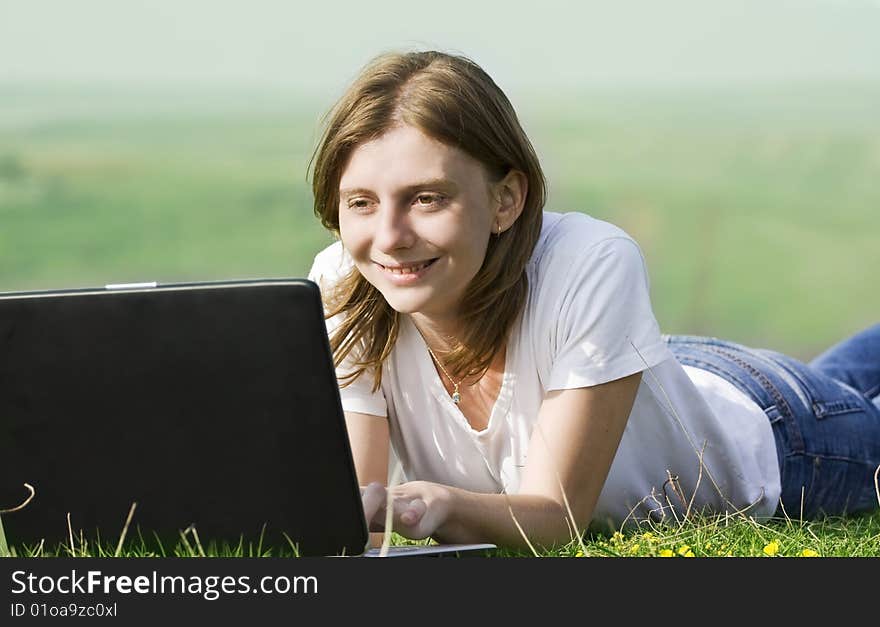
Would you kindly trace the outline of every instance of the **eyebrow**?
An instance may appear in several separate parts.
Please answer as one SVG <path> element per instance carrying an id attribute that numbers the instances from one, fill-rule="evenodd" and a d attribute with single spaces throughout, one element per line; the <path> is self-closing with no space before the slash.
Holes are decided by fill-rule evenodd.
<path id="1" fill-rule="evenodd" d="M 458 191 L 458 186 L 451 180 L 444 178 L 438 178 L 424 181 L 406 186 L 397 193 L 402 196 L 406 196 L 420 189 L 430 188 L 441 189 L 449 193 L 453 193 Z M 362 187 L 356 187 L 352 188 L 340 189 L 340 199 L 359 194 L 368 194 L 373 193 L 370 189 Z"/>

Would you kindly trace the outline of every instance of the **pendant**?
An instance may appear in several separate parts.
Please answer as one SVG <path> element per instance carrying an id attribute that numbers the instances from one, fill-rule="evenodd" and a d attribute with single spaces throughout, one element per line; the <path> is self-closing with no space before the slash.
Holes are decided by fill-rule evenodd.
<path id="1" fill-rule="evenodd" d="M 454 404 L 458 405 L 461 401 L 461 397 L 460 393 L 456 389 L 453 393 L 451 397 Z"/>

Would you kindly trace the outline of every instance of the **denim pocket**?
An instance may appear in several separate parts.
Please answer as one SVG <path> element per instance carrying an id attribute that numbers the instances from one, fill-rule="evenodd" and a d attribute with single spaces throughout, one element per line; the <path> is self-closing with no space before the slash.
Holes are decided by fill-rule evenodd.
<path id="1" fill-rule="evenodd" d="M 858 461 L 816 456 L 812 458 L 813 470 L 809 496 L 809 504 L 805 513 L 811 517 L 821 512 L 830 515 L 838 515 L 871 509 L 876 506 L 876 498 L 873 483 L 870 479 L 871 472 L 865 463 Z"/>

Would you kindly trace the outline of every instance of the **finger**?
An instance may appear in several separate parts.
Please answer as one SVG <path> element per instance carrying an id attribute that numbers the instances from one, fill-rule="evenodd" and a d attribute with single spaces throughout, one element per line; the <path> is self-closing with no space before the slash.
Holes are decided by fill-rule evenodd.
<path id="1" fill-rule="evenodd" d="M 369 524 L 379 511 L 384 507 L 386 499 L 386 489 L 380 484 L 374 481 L 362 489 L 362 500 L 365 519 Z"/>
<path id="2" fill-rule="evenodd" d="M 401 513 L 400 518 L 402 523 L 408 526 L 413 526 L 418 524 L 427 511 L 427 504 L 420 498 L 416 498 L 409 502 L 406 506 L 405 510 Z"/>

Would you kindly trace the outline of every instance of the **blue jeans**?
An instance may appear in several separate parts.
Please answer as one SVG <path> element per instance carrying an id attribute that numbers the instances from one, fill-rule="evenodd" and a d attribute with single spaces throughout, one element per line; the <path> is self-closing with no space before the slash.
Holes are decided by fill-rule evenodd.
<path id="1" fill-rule="evenodd" d="M 880 323 L 835 345 L 807 364 L 775 351 L 752 348 L 718 338 L 685 335 L 663 336 L 670 349 L 681 364 L 704 369 L 722 377 L 753 399 L 765 412 L 772 426 L 780 465 L 782 492 L 776 516 L 786 514 L 791 518 L 814 518 L 823 514 L 840 515 L 879 507 L 874 474 L 880 465 Z"/>

